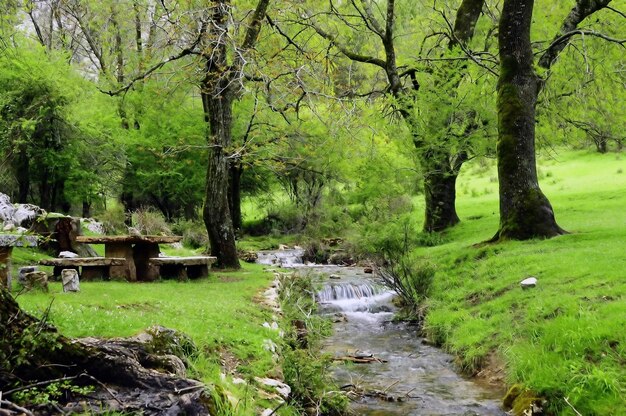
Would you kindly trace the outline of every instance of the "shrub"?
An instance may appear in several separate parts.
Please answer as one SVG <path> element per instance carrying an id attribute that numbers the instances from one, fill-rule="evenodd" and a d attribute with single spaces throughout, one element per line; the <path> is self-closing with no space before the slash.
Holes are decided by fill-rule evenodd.
<path id="1" fill-rule="evenodd" d="M 172 231 L 161 213 L 150 209 L 138 209 L 133 214 L 133 226 L 138 232 L 144 235 L 171 235 Z"/>
<path id="2" fill-rule="evenodd" d="M 195 249 L 204 247 L 208 247 L 209 243 L 207 232 L 204 224 L 200 221 L 180 220 L 172 225 L 172 230 L 175 234 L 183 236 L 182 243 L 185 247 Z"/>
<path id="3" fill-rule="evenodd" d="M 116 205 L 109 208 L 98 215 L 97 218 L 102 224 L 105 234 L 121 234 L 127 232 L 127 228 L 124 221 L 125 216 L 123 207 L 120 205 Z"/>
<path id="4" fill-rule="evenodd" d="M 412 256 L 404 255 L 377 269 L 377 273 L 384 281 L 387 285 L 396 291 L 406 304 L 412 305 L 416 306 L 429 295 L 434 279 L 436 268 L 432 264 L 410 257 Z"/>

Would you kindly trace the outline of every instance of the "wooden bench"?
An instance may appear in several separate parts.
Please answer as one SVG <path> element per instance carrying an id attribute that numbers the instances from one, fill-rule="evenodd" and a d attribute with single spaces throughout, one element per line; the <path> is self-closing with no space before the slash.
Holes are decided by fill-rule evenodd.
<path id="1" fill-rule="evenodd" d="M 166 277 L 175 278 L 179 280 L 185 280 L 189 278 L 194 279 L 208 276 L 210 266 L 216 261 L 217 257 L 205 256 L 192 256 L 190 257 L 166 257 L 150 258 L 149 263 L 153 266 L 159 268 L 159 275 L 164 278 Z"/>
<path id="2" fill-rule="evenodd" d="M 53 273 L 54 277 L 60 277 L 62 269 L 73 269 L 77 270 L 81 269 L 79 272 L 81 279 L 87 280 L 96 279 L 107 279 L 111 277 L 110 270 L 111 266 L 120 266 L 125 264 L 126 260 L 123 258 L 97 257 L 75 257 L 71 258 L 56 258 L 39 260 L 39 264 L 49 266 L 54 266 Z"/>

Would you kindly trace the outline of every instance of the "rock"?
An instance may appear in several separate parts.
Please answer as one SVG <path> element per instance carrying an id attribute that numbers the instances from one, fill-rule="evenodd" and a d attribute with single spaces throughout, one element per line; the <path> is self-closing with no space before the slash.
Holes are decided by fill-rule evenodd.
<path id="1" fill-rule="evenodd" d="M 248 263 L 254 263 L 256 262 L 258 258 L 258 254 L 256 252 L 250 251 L 240 252 L 239 257 L 240 259 Z"/>
<path id="2" fill-rule="evenodd" d="M 78 257 L 78 254 L 75 253 L 70 251 L 61 251 L 58 256 L 60 258 L 73 258 Z"/>
<path id="3" fill-rule="evenodd" d="M 14 222 L 18 225 L 25 225 L 30 226 L 31 224 L 27 222 L 30 222 L 41 215 L 46 212 L 39 207 L 35 205 L 29 204 L 15 204 L 16 209 L 13 213 L 13 218 Z"/>
<path id="4" fill-rule="evenodd" d="M 0 221 L 5 222 L 12 222 L 15 209 L 13 205 L 10 201 L 10 198 L 5 193 L 0 193 Z"/>
<path id="5" fill-rule="evenodd" d="M 335 313 L 334 315 L 333 313 L 332 322 L 335 323 L 346 322 L 348 321 L 346 315 L 342 313 Z"/>
<path id="6" fill-rule="evenodd" d="M 48 278 L 46 273 L 42 271 L 35 271 L 33 272 L 25 273 L 24 277 L 25 283 L 25 289 L 30 290 L 38 289 L 43 291 L 48 292 Z"/>
<path id="7" fill-rule="evenodd" d="M 366 266 L 365 268 L 364 266 L 363 272 L 367 274 L 372 274 L 373 272 L 373 268 L 370 266 Z"/>
<path id="8" fill-rule="evenodd" d="M 105 234 L 105 230 L 103 224 L 93 219 L 83 219 L 82 221 L 85 225 L 85 226 L 90 232 L 101 235 Z"/>
<path id="9" fill-rule="evenodd" d="M 285 250 L 289 250 L 289 247 L 287 245 L 279 244 L 278 249 L 279 250 L 283 251 Z"/>
<path id="10" fill-rule="evenodd" d="M 335 274 L 331 274 L 330 276 L 329 274 L 329 279 L 338 280 L 342 279 L 341 278 L 340 276 Z"/>
<path id="11" fill-rule="evenodd" d="M 3 228 L 4 233 L 5 232 L 10 232 L 14 230 L 15 229 L 15 225 L 11 222 L 6 222 Z"/>
<path id="12" fill-rule="evenodd" d="M 79 285 L 79 278 L 78 271 L 74 269 L 64 269 L 61 271 L 61 275 L 63 286 L 63 292 L 80 292 Z"/>
<path id="13" fill-rule="evenodd" d="M 281 381 L 273 379 L 267 378 L 263 378 L 255 377 L 255 381 L 263 386 L 273 388 L 282 398 L 287 399 L 291 392 L 290 386 Z"/>
<path id="14" fill-rule="evenodd" d="M 18 283 L 23 286 L 25 287 L 26 285 L 26 281 L 25 274 L 37 271 L 37 266 L 25 266 L 27 267 L 23 267 L 19 268 L 18 273 Z"/>
<path id="15" fill-rule="evenodd" d="M 355 263 L 350 254 L 342 250 L 338 250 L 329 256 L 328 261 L 329 264 L 342 265 L 347 265 Z"/>
<path id="16" fill-rule="evenodd" d="M 521 281 L 520 284 L 523 289 L 532 288 L 536 286 L 537 282 L 537 278 L 533 277 L 529 277 Z"/>

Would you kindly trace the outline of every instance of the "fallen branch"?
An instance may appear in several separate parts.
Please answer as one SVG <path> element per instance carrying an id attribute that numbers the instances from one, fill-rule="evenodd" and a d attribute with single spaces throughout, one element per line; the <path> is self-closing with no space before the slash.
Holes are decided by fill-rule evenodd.
<path id="1" fill-rule="evenodd" d="M 564 400 L 567 405 L 572 409 L 577 416 L 582 416 L 582 414 L 575 409 L 573 405 L 569 402 L 568 397 L 565 397 Z"/>
<path id="2" fill-rule="evenodd" d="M 381 363 L 386 363 L 389 361 L 387 360 L 376 357 L 372 355 L 348 355 L 344 356 L 338 357 L 333 358 L 333 361 L 349 362 L 358 363 L 370 363 L 374 362 Z"/>
<path id="3" fill-rule="evenodd" d="M 6 396 L 10 395 L 17 392 L 27 390 L 33 388 L 47 385 L 63 381 L 73 380 L 81 376 L 69 376 L 67 377 L 57 378 L 55 379 L 43 381 L 16 388 L 2 392 Z"/>
<path id="4" fill-rule="evenodd" d="M 27 409 L 7 400 L 0 400 L 0 406 L 5 406 L 10 409 L 14 410 L 17 414 L 23 414 L 27 416 L 34 416 L 32 412 Z M 12 414 L 13 413 L 7 412 L 8 415 Z"/>

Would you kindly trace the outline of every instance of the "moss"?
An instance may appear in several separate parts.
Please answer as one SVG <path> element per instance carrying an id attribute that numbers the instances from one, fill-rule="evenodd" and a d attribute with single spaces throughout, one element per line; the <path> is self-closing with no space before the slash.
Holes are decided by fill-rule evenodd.
<path id="1" fill-rule="evenodd" d="M 512 409 L 515 401 L 520 395 L 523 391 L 522 385 L 518 384 L 513 384 L 509 389 L 503 399 L 503 407 L 507 410 Z"/>
<path id="2" fill-rule="evenodd" d="M 535 412 L 540 412 L 544 401 L 543 399 L 539 397 L 533 392 L 525 388 L 520 384 L 514 384 L 509 389 L 503 399 L 503 407 L 507 410 L 512 410 L 511 414 L 515 416 L 524 416 L 528 414 L 538 414 Z"/>

